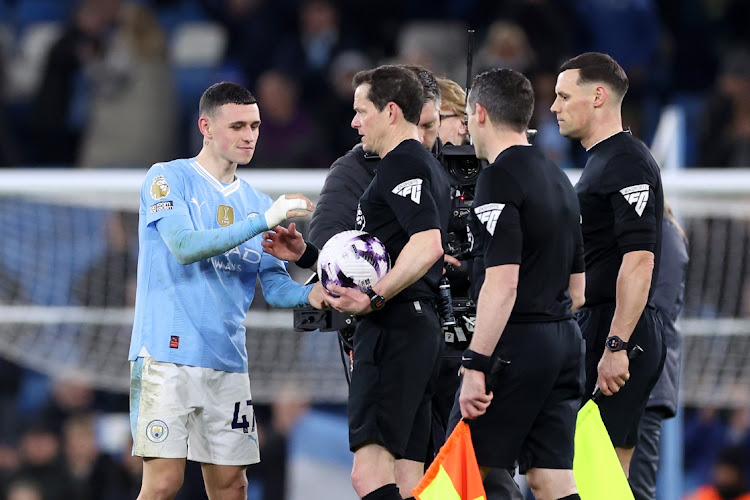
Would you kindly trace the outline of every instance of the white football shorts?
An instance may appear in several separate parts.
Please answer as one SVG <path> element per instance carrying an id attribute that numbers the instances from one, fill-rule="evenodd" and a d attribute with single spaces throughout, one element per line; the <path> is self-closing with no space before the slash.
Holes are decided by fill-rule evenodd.
<path id="1" fill-rule="evenodd" d="M 248 374 L 227 372 L 207 368 L 159 362 L 150 357 L 140 357 L 131 363 L 130 414 L 131 430 L 134 442 L 133 455 L 144 457 L 165 458 L 186 458 L 197 462 L 220 465 L 248 465 L 260 462 L 256 421 L 251 396 Z"/>

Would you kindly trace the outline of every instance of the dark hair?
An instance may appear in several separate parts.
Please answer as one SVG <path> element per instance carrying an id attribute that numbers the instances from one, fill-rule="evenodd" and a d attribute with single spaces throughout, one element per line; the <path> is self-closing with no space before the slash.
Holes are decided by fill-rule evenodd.
<path id="1" fill-rule="evenodd" d="M 526 131 L 533 112 L 535 99 L 533 88 L 530 82 L 523 74 L 511 69 L 492 69 L 476 76 L 473 81 L 468 100 L 469 104 L 474 112 L 477 103 L 481 104 L 486 110 L 493 124 L 504 124 L 519 132 Z"/>
<path id="2" fill-rule="evenodd" d="M 204 91 L 200 99 L 199 106 L 199 116 L 212 115 L 219 106 L 227 104 L 234 104 L 249 105 L 258 103 L 256 99 L 251 92 L 239 85 L 234 83 L 223 81 L 212 85 Z"/>
<path id="3" fill-rule="evenodd" d="M 424 102 L 424 89 L 414 72 L 403 67 L 392 65 L 385 65 L 377 68 L 358 72 L 353 79 L 353 85 L 355 89 L 361 85 L 366 84 L 370 85 L 367 97 L 379 111 L 383 110 L 389 102 L 393 102 L 400 107 L 406 120 L 414 125 L 418 124 Z"/>
<path id="4" fill-rule="evenodd" d="M 579 69 L 579 73 L 578 84 L 597 82 L 608 84 L 620 98 L 624 97 L 629 87 L 629 80 L 624 70 L 612 57 L 607 54 L 595 52 L 587 52 L 566 61 L 560 68 L 559 73 L 569 70 Z"/>
<path id="5" fill-rule="evenodd" d="M 401 66 L 411 71 L 415 74 L 422 85 L 424 94 L 424 104 L 431 101 L 440 102 L 441 100 L 441 92 L 436 78 L 432 72 L 425 68 L 418 65 L 406 64 Z"/>

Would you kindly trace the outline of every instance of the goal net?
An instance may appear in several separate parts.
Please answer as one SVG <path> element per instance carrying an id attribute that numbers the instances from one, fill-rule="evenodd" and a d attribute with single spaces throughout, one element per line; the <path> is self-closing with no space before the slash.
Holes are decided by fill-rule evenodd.
<path id="1" fill-rule="evenodd" d="M 145 170 L 63 170 L 0 170 L 0 355 L 19 364 L 58 377 L 80 378 L 100 389 L 127 392 L 129 379 L 127 355 L 133 318 L 139 189 Z M 666 193 L 689 238 L 691 259 L 681 328 L 684 334 L 683 402 L 688 405 L 736 406 L 750 402 L 747 382 L 750 378 L 750 220 L 750 171 L 680 171 L 663 174 Z M 342 403 L 347 399 L 347 387 L 335 333 L 299 333 L 292 330 L 292 312 L 269 309 L 259 290 L 246 322 L 250 375 L 255 399 L 264 403 L 288 387 L 316 402 Z M 325 178 L 326 170 L 266 170 L 249 168 L 240 170 L 240 175 L 257 188 L 273 197 L 286 192 L 300 192 L 316 199 Z M 289 266 L 295 278 L 303 282 L 310 274 Z M 579 172 L 569 172 L 574 182 Z"/>

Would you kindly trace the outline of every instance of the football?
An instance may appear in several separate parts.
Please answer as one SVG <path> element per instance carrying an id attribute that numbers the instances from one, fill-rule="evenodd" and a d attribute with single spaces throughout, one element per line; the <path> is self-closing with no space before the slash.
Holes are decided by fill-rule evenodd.
<path id="1" fill-rule="evenodd" d="M 336 234 L 324 245 L 319 254 L 317 270 L 319 278 L 324 287 L 328 289 L 328 284 L 333 284 L 348 288 L 352 288 L 365 292 L 372 288 L 388 271 L 391 265 L 389 256 L 384 245 L 378 238 L 363 231 L 355 230 L 350 230 Z"/>

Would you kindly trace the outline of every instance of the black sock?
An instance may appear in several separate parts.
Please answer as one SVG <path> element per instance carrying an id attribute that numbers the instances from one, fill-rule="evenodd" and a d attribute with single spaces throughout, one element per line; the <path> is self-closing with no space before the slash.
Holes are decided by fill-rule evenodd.
<path id="1" fill-rule="evenodd" d="M 405 498 L 402 500 L 415 500 L 415 497 L 407 497 L 409 498 Z"/>
<path id="2" fill-rule="evenodd" d="M 391 483 L 381 487 L 371 492 L 365 496 L 362 500 L 403 500 L 395 483 Z"/>
<path id="3" fill-rule="evenodd" d="M 575 493 L 559 499 L 560 500 L 581 500 L 581 499 L 578 493 Z"/>

